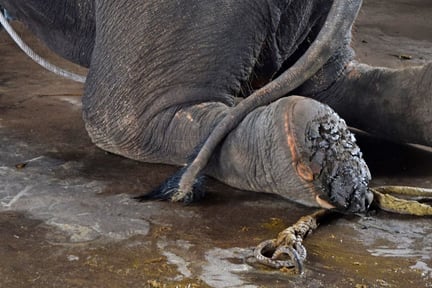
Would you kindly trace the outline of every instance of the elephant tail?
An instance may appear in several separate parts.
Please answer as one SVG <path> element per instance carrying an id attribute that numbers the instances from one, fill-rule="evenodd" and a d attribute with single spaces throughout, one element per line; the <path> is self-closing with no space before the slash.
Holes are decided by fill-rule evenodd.
<path id="1" fill-rule="evenodd" d="M 224 118 L 219 122 L 195 155 L 190 163 L 185 168 L 181 170 L 181 175 L 176 174 L 165 182 L 170 185 L 162 185 L 157 189 L 138 200 L 151 199 L 170 199 L 173 201 L 188 202 L 192 199 L 197 198 L 192 195 L 196 193 L 200 194 L 202 190 L 201 187 L 196 187 L 202 182 L 196 180 L 206 166 L 214 151 L 221 141 L 252 111 L 261 106 L 267 105 L 276 100 L 286 95 L 298 87 L 315 74 L 329 59 L 335 52 L 339 46 L 345 34 L 351 27 L 362 4 L 362 0 L 334 0 L 331 8 L 322 29 L 315 40 L 304 54 L 299 58 L 295 64 L 278 77 L 263 87 L 252 94 L 230 110 Z"/>

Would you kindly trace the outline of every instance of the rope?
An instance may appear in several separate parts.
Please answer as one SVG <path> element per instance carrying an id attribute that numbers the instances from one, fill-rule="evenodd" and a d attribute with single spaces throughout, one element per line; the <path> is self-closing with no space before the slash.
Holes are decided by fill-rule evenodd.
<path id="1" fill-rule="evenodd" d="M 331 210 L 320 210 L 312 214 L 301 218 L 293 225 L 280 232 L 277 238 L 264 241 L 257 245 L 254 251 L 254 256 L 257 261 L 262 264 L 276 269 L 287 268 L 295 268 L 299 274 L 302 274 L 304 267 L 303 263 L 307 255 L 306 250 L 302 243 L 305 237 L 314 230 L 318 228 L 319 222 L 326 216 L 333 212 Z M 397 198 L 388 194 L 396 194 L 413 197 L 417 197 L 426 200 L 432 200 L 432 189 L 402 186 L 379 186 L 381 187 L 369 188 L 374 195 L 374 202 L 379 209 L 389 212 L 417 216 L 432 216 L 432 206 L 421 202 L 408 199 Z M 290 259 L 286 260 L 278 259 L 281 254 L 285 254 Z"/>
<path id="2" fill-rule="evenodd" d="M 2 13 L 0 13 L 0 22 L 3 26 L 6 31 L 26 55 L 27 55 L 37 63 L 46 69 L 58 75 L 71 80 L 82 83 L 86 82 L 86 77 L 70 72 L 52 64 L 37 54 L 26 44 L 24 42 L 18 34 L 14 30 L 8 22 Z"/>
<path id="3" fill-rule="evenodd" d="M 432 206 L 426 203 L 422 203 L 418 201 L 412 200 L 413 197 L 417 197 L 424 200 L 432 200 L 432 189 L 428 189 L 416 187 L 398 186 L 379 186 L 381 187 L 370 188 L 370 190 L 374 195 L 374 201 L 379 208 L 385 211 L 399 214 L 403 214 L 421 216 L 432 216 Z M 410 196 L 412 199 L 403 199 L 395 197 L 388 194 L 397 194 L 401 195 Z"/>

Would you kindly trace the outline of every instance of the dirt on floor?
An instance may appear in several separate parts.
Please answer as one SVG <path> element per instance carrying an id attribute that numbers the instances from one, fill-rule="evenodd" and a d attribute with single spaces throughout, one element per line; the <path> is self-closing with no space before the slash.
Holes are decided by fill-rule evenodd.
<path id="1" fill-rule="evenodd" d="M 107 153 L 97 148 L 90 142 L 81 119 L 81 103 L 82 85 L 62 79 L 44 70 L 19 51 L 4 31 L 0 32 L 0 287 L 304 287 L 432 287 L 432 219 L 389 214 L 381 211 L 365 216 L 342 217 L 328 222 L 306 239 L 305 244 L 308 251 L 305 274 L 301 276 L 260 266 L 251 259 L 252 248 L 262 240 L 273 238 L 283 229 L 313 210 L 289 202 L 273 195 L 236 190 L 213 180 L 207 184 L 208 195 L 202 202 L 187 206 L 161 202 L 139 203 L 131 199 L 132 195 L 149 191 L 177 169 L 171 166 L 140 163 Z M 432 60 L 432 3 L 428 0 L 367 0 L 354 27 L 354 46 L 360 61 L 379 66 L 396 67 L 421 64 Z M 429 148 L 399 145 L 360 135 L 359 142 L 374 177 L 373 185 L 393 184 L 432 187 L 432 153 Z M 25 35 L 26 41 L 40 53 L 63 67 L 82 73 L 87 71 L 62 60 L 51 53 L 15 23 L 20 33 Z"/>

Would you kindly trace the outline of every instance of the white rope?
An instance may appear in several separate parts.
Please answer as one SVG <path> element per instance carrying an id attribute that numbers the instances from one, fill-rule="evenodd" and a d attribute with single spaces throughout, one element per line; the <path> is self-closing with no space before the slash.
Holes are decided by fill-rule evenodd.
<path id="1" fill-rule="evenodd" d="M 86 82 L 86 77 L 70 72 L 52 64 L 48 62 L 48 61 L 37 54 L 27 45 L 24 42 L 20 37 L 14 30 L 8 22 L 2 13 L 0 11 L 0 22 L 3 26 L 6 31 L 20 48 L 24 51 L 23 52 L 40 65 L 46 69 L 56 74 L 71 80 L 82 83 Z"/>

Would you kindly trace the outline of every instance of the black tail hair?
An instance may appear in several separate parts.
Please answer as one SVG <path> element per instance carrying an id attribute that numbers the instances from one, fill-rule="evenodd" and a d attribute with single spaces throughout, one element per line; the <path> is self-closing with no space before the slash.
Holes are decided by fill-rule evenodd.
<path id="1" fill-rule="evenodd" d="M 185 204 L 189 204 L 196 201 L 201 200 L 205 195 L 205 191 L 204 187 L 205 177 L 204 175 L 199 175 L 195 180 L 191 193 L 185 193 L 184 197 L 178 196 L 179 190 L 179 183 L 181 178 L 183 174 L 186 170 L 187 166 L 181 169 L 159 186 L 153 190 L 149 193 L 133 197 L 136 201 L 143 202 L 153 200 L 160 200 L 165 201 L 170 200 L 176 202 L 182 202 Z"/>
<path id="2" fill-rule="evenodd" d="M 328 60 L 334 53 L 339 46 L 339 42 L 334 39 L 345 37 L 346 31 L 351 28 L 361 4 L 362 1 L 334 0 L 323 27 L 313 43 L 304 54 L 297 61 L 294 65 L 268 84 L 255 92 L 231 109 L 228 113 L 214 128 L 191 163 L 169 179 L 157 189 L 153 191 L 145 198 L 150 199 L 170 199 L 173 201 L 181 201 L 188 203 L 192 201 L 199 195 L 203 194 L 199 178 L 217 146 L 226 136 L 231 131 L 241 122 L 246 115 L 258 107 L 268 104 L 282 97 L 297 88 L 316 73 Z M 138 197 L 139 200 L 143 198 Z"/>

